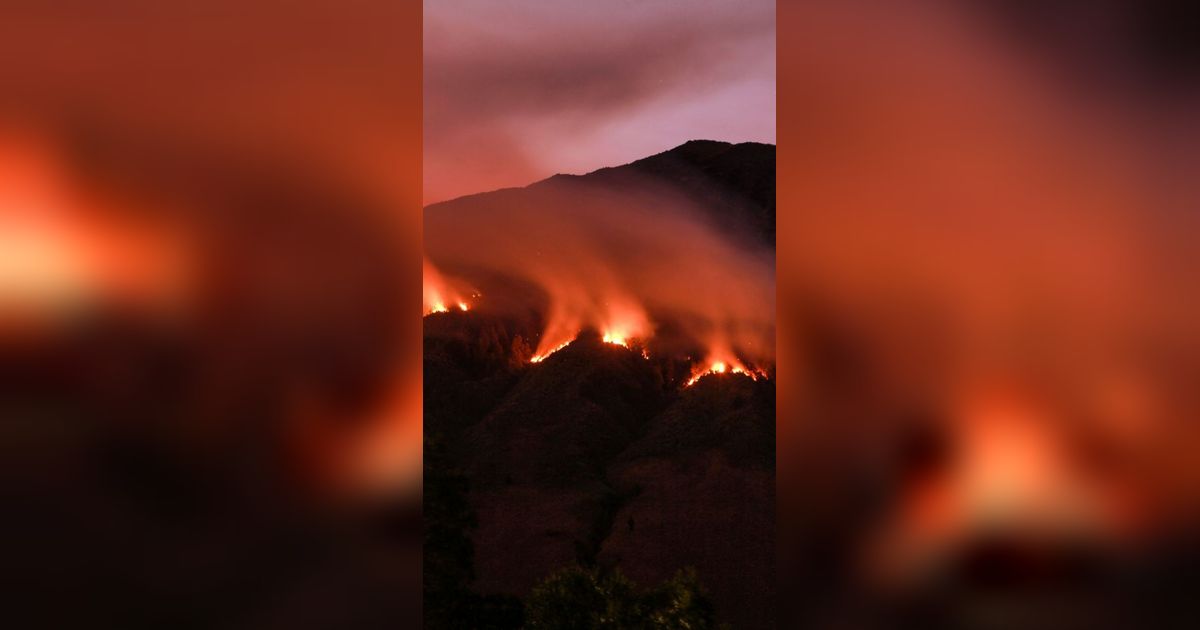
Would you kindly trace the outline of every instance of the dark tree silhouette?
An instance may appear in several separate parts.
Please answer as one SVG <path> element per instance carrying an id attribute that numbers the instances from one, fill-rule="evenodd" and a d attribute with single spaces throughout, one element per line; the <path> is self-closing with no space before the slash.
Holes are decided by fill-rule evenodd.
<path id="1" fill-rule="evenodd" d="M 674 577 L 647 591 L 642 591 L 618 570 L 604 571 L 572 567 L 554 573 L 534 588 L 525 604 L 526 628 L 535 629 L 627 630 L 631 629 L 662 630 L 690 629 L 699 630 L 716 627 L 713 607 L 694 570 L 680 570 Z"/>

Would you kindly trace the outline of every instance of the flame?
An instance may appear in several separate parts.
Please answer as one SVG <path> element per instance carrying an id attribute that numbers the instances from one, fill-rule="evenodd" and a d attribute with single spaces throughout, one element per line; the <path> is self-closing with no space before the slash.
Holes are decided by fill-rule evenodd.
<path id="1" fill-rule="evenodd" d="M 538 362 L 555 352 L 562 349 L 574 340 L 580 331 L 580 326 L 562 322 L 557 322 L 552 319 L 542 335 L 531 361 Z"/>
<path id="2" fill-rule="evenodd" d="M 544 353 L 535 354 L 530 360 L 533 363 L 538 363 L 546 359 L 550 355 L 564 348 L 571 343 L 572 339 L 562 343 Z"/>
<path id="3" fill-rule="evenodd" d="M 690 387 L 706 375 L 731 373 L 744 375 L 756 381 L 760 378 L 768 378 L 764 369 L 747 367 L 729 348 L 728 344 L 716 343 L 705 360 L 694 367 L 690 377 L 685 383 L 685 387 Z"/>
<path id="4" fill-rule="evenodd" d="M 601 326 L 603 342 L 628 347 L 631 339 L 646 339 L 653 330 L 648 317 L 643 307 L 631 298 L 621 297 L 606 302 L 606 310 L 605 321 Z"/>
<path id="5" fill-rule="evenodd" d="M 598 287 L 586 290 L 574 287 L 553 293 L 548 320 L 534 355 L 534 362 L 539 361 L 573 341 L 585 327 L 593 327 L 600 330 L 604 342 L 627 347 L 633 339 L 647 339 L 654 330 L 645 309 L 634 299 L 602 284 Z M 608 292 L 607 296 L 597 294 Z"/>
<path id="6" fill-rule="evenodd" d="M 628 348 L 631 341 L 648 337 L 652 329 L 649 318 L 642 307 L 630 298 L 621 296 L 603 300 L 580 299 L 578 304 L 573 301 L 556 301 L 552 303 L 550 317 L 531 362 L 537 363 L 571 343 L 586 325 L 594 325 L 601 329 L 603 342 Z M 597 303 L 601 304 L 602 314 L 598 319 L 587 305 Z"/>
<path id="7" fill-rule="evenodd" d="M 628 340 L 625 333 L 618 331 L 613 331 L 611 332 L 605 332 L 602 338 L 605 343 L 608 343 L 628 347 Z"/>
<path id="8" fill-rule="evenodd" d="M 470 305 L 460 291 L 455 286 L 462 283 L 450 282 L 429 260 L 425 259 L 423 265 L 423 315 L 449 312 L 450 308 L 448 305 L 453 305 L 463 312 L 470 310 Z M 479 293 L 471 291 L 471 297 L 479 297 Z"/>
<path id="9" fill-rule="evenodd" d="M 773 251 L 709 225 L 702 209 L 670 187 L 603 187 L 583 196 L 573 187 L 551 185 L 512 195 L 447 202 L 446 212 L 430 212 L 425 218 L 424 242 L 431 258 L 439 263 L 513 279 L 541 299 L 521 311 L 541 318 L 530 361 L 540 362 L 587 330 L 595 330 L 599 339 L 640 353 L 649 341 L 664 352 L 698 342 L 707 350 L 717 346 L 709 338 L 718 334 L 734 352 L 711 352 L 701 371 L 706 372 L 718 360 L 730 371 L 738 371 L 757 378 L 763 374 L 739 362 L 773 360 L 775 299 Z"/>
<path id="10" fill-rule="evenodd" d="M 771 252 L 717 230 L 700 218 L 704 215 L 691 201 L 667 189 L 632 187 L 628 190 L 603 190 L 594 195 L 579 195 L 571 189 L 552 186 L 512 197 L 499 196 L 486 203 L 464 200 L 447 203 L 452 212 L 432 212 L 426 217 L 424 241 L 431 260 L 512 279 L 543 297 L 522 312 L 533 312 L 540 320 L 531 360 L 538 363 L 586 330 L 596 330 L 598 339 L 640 353 L 647 342 L 660 341 L 663 349 L 698 342 L 714 347 L 707 338 L 719 330 L 730 347 L 746 353 L 744 361 L 770 360 L 774 347 L 774 276 Z M 734 365 L 732 352 L 713 357 L 730 368 L 760 375 L 745 365 Z M 443 302 L 453 310 L 454 301 L 443 296 Z"/>

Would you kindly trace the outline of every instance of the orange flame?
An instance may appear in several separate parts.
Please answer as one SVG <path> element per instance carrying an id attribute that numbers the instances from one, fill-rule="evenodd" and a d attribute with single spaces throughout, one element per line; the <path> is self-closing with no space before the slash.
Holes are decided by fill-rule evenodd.
<path id="1" fill-rule="evenodd" d="M 461 311 L 469 311 L 471 307 L 462 293 L 470 293 L 470 297 L 479 297 L 478 293 L 470 291 L 463 291 L 457 288 L 458 283 L 450 282 L 427 258 L 423 262 L 423 315 L 449 312 L 449 305 L 454 305 Z"/>
<path id="2" fill-rule="evenodd" d="M 544 353 L 536 354 L 529 360 L 534 363 L 538 363 L 546 359 L 550 355 L 564 348 L 571 343 L 573 339 L 566 341 Z"/>
<path id="3" fill-rule="evenodd" d="M 572 291 L 564 297 L 556 296 L 551 306 L 549 319 L 533 358 L 532 362 L 538 362 L 571 342 L 585 326 L 593 326 L 600 330 L 604 342 L 627 347 L 632 339 L 647 339 L 652 331 L 651 323 L 643 307 L 631 298 L 621 295 L 612 295 L 603 300 L 578 291 Z"/>
<path id="4" fill-rule="evenodd" d="M 607 343 L 628 347 L 628 341 L 624 333 L 619 331 L 614 331 L 610 332 L 604 332 L 602 340 Z"/>
<path id="5" fill-rule="evenodd" d="M 725 343 L 718 342 L 713 345 L 706 359 L 694 367 L 691 376 L 685 383 L 685 387 L 690 387 L 706 375 L 731 373 L 744 375 L 756 381 L 760 378 L 767 378 L 767 373 L 760 368 L 751 368 L 746 366 Z"/>

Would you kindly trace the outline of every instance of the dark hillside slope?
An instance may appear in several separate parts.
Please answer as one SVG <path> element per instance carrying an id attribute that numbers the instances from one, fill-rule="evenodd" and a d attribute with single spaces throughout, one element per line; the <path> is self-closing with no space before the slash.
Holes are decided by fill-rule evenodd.
<path id="1" fill-rule="evenodd" d="M 425 434 L 445 457 L 447 479 L 462 474 L 462 500 L 470 509 L 469 545 L 470 592 L 503 602 L 528 597 L 533 586 L 555 571 L 572 566 L 617 568 L 643 586 L 657 584 L 689 566 L 709 591 L 718 619 L 740 629 L 771 628 L 774 608 L 775 382 L 736 374 L 706 375 L 690 387 L 683 387 L 703 346 L 667 315 L 651 314 L 657 325 L 646 352 L 603 342 L 595 331 L 585 330 L 572 343 L 534 364 L 529 359 L 545 326 L 547 304 L 536 291 L 513 290 L 523 279 L 492 280 L 478 269 L 463 269 L 484 296 L 471 310 L 426 316 L 424 352 Z M 457 246 L 473 221 L 516 215 L 531 207 L 551 212 L 612 211 L 608 203 L 649 199 L 648 213 L 685 197 L 704 220 L 755 254 L 774 247 L 775 190 L 774 146 L 694 141 L 633 163 L 578 176 L 558 175 L 532 185 L 464 197 L 426 207 L 426 230 Z M 469 233 L 484 245 L 520 242 L 511 231 L 539 226 L 535 221 L 518 226 L 500 220 L 487 222 L 489 232 Z M 461 549 L 430 547 L 427 539 L 426 564 L 452 560 Z M 620 238 L 618 231 L 595 238 Z"/>

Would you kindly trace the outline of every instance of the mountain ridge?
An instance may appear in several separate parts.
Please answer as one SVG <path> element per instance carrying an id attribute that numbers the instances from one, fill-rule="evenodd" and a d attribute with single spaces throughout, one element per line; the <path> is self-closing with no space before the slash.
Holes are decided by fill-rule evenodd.
<path id="1" fill-rule="evenodd" d="M 600 173 L 633 166 L 668 155 L 677 154 L 690 147 L 694 148 L 698 146 L 718 146 L 726 148 L 731 148 L 747 146 L 768 148 L 772 150 L 776 148 L 775 144 L 751 141 L 733 142 L 704 139 L 692 139 L 669 149 L 622 164 L 602 167 L 583 173 L 555 173 L 549 176 L 524 185 L 508 186 L 494 189 L 475 192 L 429 203 L 424 205 L 423 209 L 431 209 L 435 207 L 447 205 L 462 200 L 495 193 L 525 189 L 555 180 L 567 180 L 583 178 Z"/>
<path id="2" fill-rule="evenodd" d="M 442 212 L 490 201 L 515 199 L 549 190 L 593 188 L 629 191 L 641 189 L 670 189 L 699 209 L 701 216 L 723 232 L 748 233 L 750 240 L 773 248 L 775 244 L 775 145 L 755 142 L 734 143 L 711 140 L 690 140 L 673 148 L 620 165 L 604 167 L 580 175 L 559 173 L 520 187 L 510 187 L 475 193 L 424 206 L 424 212 Z"/>

